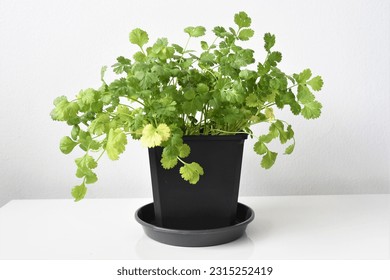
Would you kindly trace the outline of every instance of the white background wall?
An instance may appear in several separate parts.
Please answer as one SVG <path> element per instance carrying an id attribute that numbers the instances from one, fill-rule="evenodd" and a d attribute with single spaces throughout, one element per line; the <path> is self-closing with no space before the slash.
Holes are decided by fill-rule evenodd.
<path id="1" fill-rule="evenodd" d="M 295 127 L 297 145 L 292 156 L 280 156 L 274 167 L 267 172 L 259 167 L 260 159 L 252 151 L 253 140 L 248 140 L 245 147 L 241 187 L 241 195 L 276 195 L 388 193 L 390 182 L 389 138 L 390 134 L 390 93 L 389 88 L 390 66 L 390 1 L 351 0 L 335 1 L 286 0 L 282 1 L 183 1 L 167 0 L 119 1 L 0 0 L 0 134 L 0 206 L 12 199 L 39 198 L 70 198 L 70 188 L 80 182 L 75 176 L 74 154 L 66 156 L 60 153 L 58 147 L 59 139 L 70 131 L 65 124 L 52 122 L 48 114 L 52 108 L 52 100 L 60 94 L 72 98 L 80 89 L 100 86 L 99 75 L 101 66 L 113 64 L 118 55 L 130 56 L 135 49 L 128 42 L 128 32 L 137 26 L 148 31 L 150 38 L 167 37 L 173 42 L 184 44 L 187 36 L 181 31 L 188 25 L 204 25 L 210 30 L 216 25 L 233 25 L 233 14 L 244 9 L 251 16 L 257 39 L 249 46 L 258 50 L 257 57 L 263 60 L 262 37 L 265 32 L 275 33 L 277 40 L 276 48 L 284 54 L 281 68 L 290 74 L 308 67 L 325 78 L 325 87 L 318 97 L 324 106 L 322 118 L 314 121 L 306 121 L 287 112 L 281 115 Z M 100 181 L 89 188 L 88 198 L 128 197 L 151 196 L 147 151 L 137 142 L 131 142 L 120 161 L 114 162 L 104 159 L 97 170 Z"/>

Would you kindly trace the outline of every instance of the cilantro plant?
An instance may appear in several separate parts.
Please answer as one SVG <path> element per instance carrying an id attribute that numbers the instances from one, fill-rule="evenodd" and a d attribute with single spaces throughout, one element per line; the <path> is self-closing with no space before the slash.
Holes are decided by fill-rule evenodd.
<path id="1" fill-rule="evenodd" d="M 191 150 L 190 146 L 183 142 L 183 135 L 226 135 L 244 133 L 257 139 L 253 150 L 262 157 L 261 166 L 267 169 L 273 165 L 277 157 L 277 153 L 270 150 L 269 143 L 276 139 L 286 145 L 285 154 L 292 154 L 295 145 L 294 132 L 287 122 L 277 119 L 274 113 L 274 108 L 289 108 L 294 115 L 301 115 L 308 120 L 320 117 L 322 105 L 315 99 L 314 91 L 319 91 L 323 84 L 322 78 L 318 76 L 313 77 L 310 68 L 289 76 L 277 67 L 282 58 L 282 53 L 273 50 L 275 43 L 275 36 L 269 33 L 264 34 L 264 47 L 266 54 L 264 61 L 255 63 L 254 50 L 240 46 L 241 41 L 247 41 L 255 35 L 251 27 L 251 19 L 244 11 L 234 15 L 235 28 L 218 26 L 211 31 L 216 35 L 212 43 L 197 39 L 206 34 L 206 29 L 201 26 L 184 28 L 184 32 L 188 34 L 188 39 L 184 47 L 177 44 L 170 44 L 166 38 L 159 38 L 153 44 L 149 44 L 149 35 L 138 27 L 129 34 L 129 41 L 140 48 L 130 59 L 120 56 L 112 67 L 118 78 L 109 83 L 103 78 L 107 67 L 103 67 L 101 73 L 102 86 L 96 89 L 90 88 L 80 91 L 74 100 L 69 101 L 64 95 L 55 99 L 51 116 L 53 120 L 66 122 L 71 127 L 70 136 L 63 137 L 60 142 L 60 150 L 67 155 L 78 145 L 86 154 L 75 160 L 77 167 L 76 176 L 82 179 L 82 183 L 71 190 L 76 202 L 85 196 L 87 189 L 86 185 L 98 181 L 94 170 L 104 153 L 112 160 L 117 160 L 124 151 L 129 138 L 140 140 L 143 146 L 150 148 L 158 146 L 163 147 L 161 164 L 166 169 L 170 169 L 179 164 L 182 178 L 192 184 L 196 184 L 205 171 L 198 163 L 185 161 Z M 251 129 L 252 125 L 263 123 L 269 124 L 269 130 L 262 134 L 254 133 Z M 202 51 L 196 52 L 188 49 L 190 40 L 197 40 Z"/>

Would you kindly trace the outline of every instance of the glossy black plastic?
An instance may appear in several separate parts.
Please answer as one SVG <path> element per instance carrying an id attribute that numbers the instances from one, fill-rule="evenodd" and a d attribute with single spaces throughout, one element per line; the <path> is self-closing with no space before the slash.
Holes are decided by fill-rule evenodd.
<path id="1" fill-rule="evenodd" d="M 235 224 L 236 217 L 242 158 L 244 142 L 248 136 L 244 134 L 226 136 L 186 136 L 183 141 L 191 147 L 191 155 L 183 160 L 189 163 L 195 161 L 203 167 L 204 173 L 197 184 L 191 184 L 183 180 L 179 172 L 180 163 L 174 168 L 169 170 L 163 169 L 160 162 L 162 150 L 160 147 L 149 149 L 149 153 L 156 225 L 165 228 L 187 230 L 198 230 L 225 227 Z"/>
<path id="2" fill-rule="evenodd" d="M 177 246 L 193 247 L 208 246 L 212 246 L 227 243 L 235 240 L 241 237 L 244 233 L 248 224 L 254 219 L 254 213 L 252 209 L 243 204 L 238 203 L 236 217 L 232 225 L 225 227 L 211 229 L 197 230 L 185 230 L 164 228 L 156 225 L 156 223 L 153 202 L 138 209 L 135 215 L 136 219 L 142 226 L 147 236 L 156 241 L 167 244 Z"/>

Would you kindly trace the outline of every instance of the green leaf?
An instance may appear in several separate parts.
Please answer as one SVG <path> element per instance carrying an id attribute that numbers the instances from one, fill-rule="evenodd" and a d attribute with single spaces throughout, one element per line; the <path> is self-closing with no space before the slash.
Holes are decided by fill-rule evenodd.
<path id="1" fill-rule="evenodd" d="M 277 153 L 273 152 L 268 150 L 266 154 L 263 157 L 261 162 L 261 166 L 266 169 L 267 169 L 271 168 L 274 164 L 277 156 Z"/>
<path id="2" fill-rule="evenodd" d="M 275 35 L 269 34 L 271 33 L 266 33 L 264 36 L 264 43 L 265 41 L 264 47 L 267 52 L 270 52 L 270 50 L 275 44 Z"/>
<path id="3" fill-rule="evenodd" d="M 109 128 L 109 126 L 110 118 L 108 114 L 100 114 L 96 119 L 91 122 L 89 128 L 88 126 L 88 131 L 96 135 L 101 135 L 108 132 Z"/>
<path id="4" fill-rule="evenodd" d="M 82 200 L 85 196 L 87 191 L 87 189 L 84 183 L 81 183 L 83 184 L 74 187 L 71 192 L 72 195 L 75 200 L 75 202 Z"/>
<path id="5" fill-rule="evenodd" d="M 271 130 L 273 134 L 279 135 L 279 139 L 282 144 L 286 143 L 290 138 L 289 139 L 289 135 L 286 130 L 285 132 L 284 129 L 284 124 L 279 120 L 278 120 L 272 124 L 270 128 L 270 132 Z"/>
<path id="6" fill-rule="evenodd" d="M 107 69 L 107 66 L 103 66 L 101 69 L 101 80 L 104 84 L 105 83 L 104 78 L 105 73 Z"/>
<path id="7" fill-rule="evenodd" d="M 266 154 L 265 153 L 269 150 L 268 149 L 264 143 L 259 139 L 256 143 L 255 143 L 253 148 L 256 153 L 260 155 Z"/>
<path id="8" fill-rule="evenodd" d="M 239 32 L 238 37 L 240 40 L 245 41 L 249 40 L 254 34 L 254 30 L 247 28 L 245 29 L 243 29 Z"/>
<path id="9" fill-rule="evenodd" d="M 177 165 L 178 161 L 177 157 L 172 158 L 170 157 L 164 156 L 164 154 L 163 153 L 161 160 L 162 167 L 165 169 L 171 169 Z"/>
<path id="10" fill-rule="evenodd" d="M 84 150 L 84 151 L 91 150 L 96 150 L 100 148 L 101 146 L 101 144 L 100 143 L 93 140 L 89 132 L 87 132 L 80 130 L 79 134 L 79 138 L 80 148 Z"/>
<path id="11" fill-rule="evenodd" d="M 140 48 L 147 43 L 148 43 L 149 39 L 147 32 L 146 32 L 139 28 L 135 28 L 137 29 L 132 30 L 129 35 L 129 39 L 131 43 L 139 46 Z"/>
<path id="12" fill-rule="evenodd" d="M 83 169 L 93 169 L 97 167 L 97 163 L 95 159 L 91 156 L 87 154 L 86 153 L 83 157 L 75 159 L 75 162 L 78 168 Z"/>
<path id="13" fill-rule="evenodd" d="M 109 132 L 105 149 L 109 158 L 112 160 L 116 160 L 119 159 L 119 155 L 124 152 L 125 148 L 125 146 L 127 143 L 127 138 L 125 134 L 120 128 L 116 128 L 116 129 L 111 128 Z"/>
<path id="14" fill-rule="evenodd" d="M 171 142 L 169 146 L 164 147 L 162 154 L 161 163 L 163 168 L 168 169 L 170 169 L 176 166 L 178 162 L 179 149 L 176 147 L 175 143 L 171 143 L 173 142 L 171 139 L 170 143 Z"/>
<path id="15" fill-rule="evenodd" d="M 282 54 L 280 52 L 274 51 L 276 52 L 271 52 L 269 55 L 267 62 L 272 66 L 276 66 L 278 62 L 279 63 L 282 59 Z"/>
<path id="16" fill-rule="evenodd" d="M 305 104 L 312 102 L 315 98 L 316 97 L 312 94 L 307 86 L 303 85 L 300 84 L 298 87 L 298 91 L 297 98 L 300 103 Z"/>
<path id="17" fill-rule="evenodd" d="M 121 56 L 117 58 L 117 64 L 116 62 L 113 66 L 112 64 L 113 70 L 116 74 L 120 74 L 124 72 L 129 73 L 131 69 L 131 62 L 129 59 L 125 58 L 122 56 Z"/>
<path id="18" fill-rule="evenodd" d="M 94 183 L 98 180 L 97 175 L 93 172 L 91 171 L 85 174 L 83 174 L 85 177 L 85 182 L 86 184 L 90 184 Z"/>
<path id="19" fill-rule="evenodd" d="M 259 100 L 257 96 L 253 93 L 252 93 L 248 95 L 245 101 L 246 101 L 246 105 L 249 107 L 257 107 L 259 104 Z"/>
<path id="20" fill-rule="evenodd" d="M 273 109 L 268 107 L 265 110 L 264 114 L 268 121 L 273 121 L 275 118 L 273 111 Z"/>
<path id="21" fill-rule="evenodd" d="M 290 154 L 294 151 L 295 145 L 295 143 L 290 145 L 285 149 L 285 153 L 283 154 Z"/>
<path id="22" fill-rule="evenodd" d="M 278 135 L 277 131 L 276 133 L 273 131 L 269 131 L 271 132 L 265 135 L 260 136 L 260 141 L 265 143 L 269 143 L 274 139 L 279 136 Z M 272 127 L 271 125 L 270 130 Z"/>
<path id="23" fill-rule="evenodd" d="M 194 98 L 196 95 L 195 90 L 193 88 L 189 88 L 189 89 L 185 91 L 183 95 L 186 100 L 190 100 L 194 99 Z"/>
<path id="24" fill-rule="evenodd" d="M 244 49 L 240 51 L 234 56 L 234 60 L 231 64 L 232 67 L 238 69 L 241 67 L 246 66 L 255 62 L 254 58 L 253 57 L 254 51 L 249 49 Z"/>
<path id="25" fill-rule="evenodd" d="M 296 80 L 298 84 L 305 84 L 310 77 L 311 77 L 312 73 L 310 69 L 306 69 L 304 70 L 299 74 L 298 75 L 296 74 L 293 75 Z"/>
<path id="26" fill-rule="evenodd" d="M 183 144 L 179 149 L 179 157 L 181 158 L 185 158 L 189 156 L 191 150 L 189 145 L 187 144 Z"/>
<path id="27" fill-rule="evenodd" d="M 208 43 L 204 41 L 199 42 L 201 43 L 201 48 L 204 50 L 208 50 L 209 48 Z"/>
<path id="28" fill-rule="evenodd" d="M 88 88 L 88 89 L 80 91 L 80 92 L 77 97 L 78 99 L 78 104 L 82 107 L 85 105 L 90 105 L 96 101 L 96 99 L 97 95 L 95 90 L 91 88 Z"/>
<path id="29" fill-rule="evenodd" d="M 53 103 L 55 107 L 51 112 L 50 114 L 52 119 L 58 121 L 67 121 L 73 118 L 77 117 L 77 114 L 80 108 L 76 102 L 69 102 L 65 96 L 60 96 L 55 99 Z"/>
<path id="30" fill-rule="evenodd" d="M 147 89 L 152 85 L 158 82 L 158 76 L 154 73 L 150 72 L 136 71 L 134 74 L 135 77 L 140 81 L 140 85 L 142 89 Z"/>
<path id="31" fill-rule="evenodd" d="M 246 27 L 250 27 L 251 23 L 251 18 L 244 12 L 242 11 L 234 15 L 234 21 L 238 26 L 240 28 Z"/>
<path id="32" fill-rule="evenodd" d="M 87 154 L 84 155 L 84 156 L 75 160 L 76 164 L 78 168 L 77 169 L 76 176 L 80 178 L 86 177 L 85 178 L 85 183 L 89 184 L 93 183 L 97 181 L 97 177 L 95 173 L 91 170 L 97 167 L 97 163 L 94 158 Z"/>
<path id="33" fill-rule="evenodd" d="M 212 30 L 217 37 L 221 38 L 225 37 L 227 32 L 225 28 L 220 26 L 217 26 Z"/>
<path id="34" fill-rule="evenodd" d="M 316 101 L 313 101 L 309 103 L 306 103 L 304 107 L 301 112 L 302 116 L 307 119 L 313 119 L 317 118 L 321 115 L 321 111 L 322 105 L 320 102 Z"/>
<path id="35" fill-rule="evenodd" d="M 197 86 L 196 91 L 200 94 L 204 94 L 208 92 L 209 92 L 209 88 L 206 84 L 202 83 L 199 83 Z"/>
<path id="36" fill-rule="evenodd" d="M 80 128 L 78 125 L 74 125 L 71 131 L 71 137 L 73 140 L 77 140 L 78 134 L 79 136 Z"/>
<path id="37" fill-rule="evenodd" d="M 165 124 L 159 124 L 156 129 L 152 124 L 149 124 L 144 127 L 142 132 L 141 143 L 145 146 L 149 148 L 155 147 L 156 146 L 160 146 L 162 142 L 168 140 L 171 134 L 170 132 L 170 128 Z"/>
<path id="38" fill-rule="evenodd" d="M 190 163 L 187 163 L 183 166 L 180 169 L 180 173 L 182 178 L 187 181 L 191 184 L 195 184 L 199 181 L 200 177 L 200 175 L 204 175 L 204 173 L 203 169 L 198 163 L 194 162 Z"/>
<path id="39" fill-rule="evenodd" d="M 261 76 L 265 75 L 266 74 L 270 71 L 270 64 L 266 62 L 265 64 L 264 62 L 264 65 L 260 63 L 258 63 L 257 70 L 258 74 Z"/>
<path id="40" fill-rule="evenodd" d="M 134 53 L 133 57 L 135 61 L 140 62 L 145 62 L 147 57 L 146 56 L 143 52 L 139 51 L 135 53 Z"/>
<path id="41" fill-rule="evenodd" d="M 321 89 L 323 85 L 323 81 L 321 76 L 317 76 L 313 78 L 306 83 L 311 86 L 314 91 L 318 91 L 321 90 Z"/>
<path id="42" fill-rule="evenodd" d="M 201 111 L 203 107 L 203 103 L 201 99 L 197 97 L 193 99 L 188 101 L 183 102 L 182 107 L 184 113 L 190 115 L 194 115 L 199 111 Z"/>
<path id="43" fill-rule="evenodd" d="M 178 53 L 183 54 L 184 48 L 177 44 L 172 44 L 172 48 L 173 46 L 174 48 Z"/>
<path id="44" fill-rule="evenodd" d="M 164 147 L 162 155 L 165 157 L 173 159 L 178 157 L 180 153 L 179 149 L 178 147 L 182 144 L 176 144 L 171 142 L 173 141 L 170 141 L 171 143 L 165 147 Z"/>
<path id="45" fill-rule="evenodd" d="M 290 105 L 290 109 L 291 111 L 294 115 L 298 115 L 301 111 L 301 107 L 298 102 L 294 101 L 295 102 L 292 102 L 288 105 Z"/>
<path id="46" fill-rule="evenodd" d="M 239 74 L 239 77 L 245 80 L 248 80 L 254 77 L 257 78 L 256 72 L 251 70 L 243 69 L 245 70 L 241 70 Z"/>
<path id="47" fill-rule="evenodd" d="M 61 152 L 65 154 L 69 154 L 74 148 L 78 143 L 73 141 L 70 137 L 66 136 L 60 140 L 60 148 Z"/>
<path id="48" fill-rule="evenodd" d="M 206 30 L 205 27 L 201 26 L 195 26 L 197 27 L 188 26 L 190 27 L 186 27 L 184 30 L 185 33 L 189 34 L 189 36 L 194 37 L 199 37 L 205 35 Z"/>
<path id="49" fill-rule="evenodd" d="M 214 64 L 215 56 L 213 53 L 205 52 L 203 52 L 200 56 L 200 58 L 199 59 L 202 64 L 210 65 L 210 66 Z"/>
<path id="50" fill-rule="evenodd" d="M 286 132 L 287 134 L 287 138 L 288 140 L 293 138 L 294 136 L 294 132 L 291 125 L 288 125 Z"/>

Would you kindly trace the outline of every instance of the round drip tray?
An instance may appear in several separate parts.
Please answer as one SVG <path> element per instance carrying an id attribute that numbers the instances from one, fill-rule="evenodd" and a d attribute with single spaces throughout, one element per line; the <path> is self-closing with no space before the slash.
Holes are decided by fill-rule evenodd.
<path id="1" fill-rule="evenodd" d="M 225 227 L 209 229 L 195 230 L 186 230 L 165 228 L 155 225 L 155 215 L 153 202 L 138 209 L 135 214 L 136 220 L 142 225 L 146 235 L 152 239 L 162 243 L 176 246 L 195 247 L 212 246 L 230 242 L 237 239 L 243 235 L 247 226 L 254 218 L 254 213 L 252 209 L 244 204 L 238 203 L 236 220 L 233 225 Z"/>

